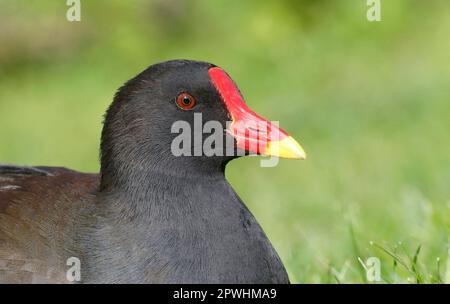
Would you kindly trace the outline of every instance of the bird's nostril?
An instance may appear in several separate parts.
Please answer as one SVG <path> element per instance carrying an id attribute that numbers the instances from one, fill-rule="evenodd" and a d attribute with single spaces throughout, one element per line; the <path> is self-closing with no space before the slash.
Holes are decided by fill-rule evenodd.
<path id="1" fill-rule="evenodd" d="M 267 134 L 267 131 L 263 129 L 259 129 L 251 126 L 249 127 L 248 128 L 248 129 L 262 134 Z"/>

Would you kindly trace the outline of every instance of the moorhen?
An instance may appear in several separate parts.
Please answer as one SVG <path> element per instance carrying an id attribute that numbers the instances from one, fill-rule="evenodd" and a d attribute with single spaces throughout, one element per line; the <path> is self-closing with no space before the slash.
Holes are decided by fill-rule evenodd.
<path id="1" fill-rule="evenodd" d="M 289 158 L 305 159 L 305 153 L 298 143 L 278 127 L 260 117 L 246 106 L 238 89 L 224 70 L 210 63 L 185 60 L 174 60 L 150 66 L 119 89 L 105 116 L 101 139 L 101 174 L 88 174 L 57 167 L 26 167 L 7 165 L 0 166 L 0 283 L 67 283 L 71 282 L 92 283 L 290 283 L 282 262 L 258 223 L 225 179 L 225 166 L 231 160 L 243 154 L 257 154 Z M 172 127 L 176 121 L 183 121 L 193 127 L 200 112 L 203 126 L 209 121 L 216 121 L 223 127 L 216 142 L 210 146 L 215 152 L 231 148 L 232 153 L 206 153 L 208 149 L 197 149 L 211 134 L 195 127 L 185 133 L 201 139 L 183 143 L 183 148 L 192 148 L 196 153 L 175 154 L 173 144 L 180 133 Z M 71 280 L 67 274 L 72 256 L 78 259 L 80 277 Z"/>

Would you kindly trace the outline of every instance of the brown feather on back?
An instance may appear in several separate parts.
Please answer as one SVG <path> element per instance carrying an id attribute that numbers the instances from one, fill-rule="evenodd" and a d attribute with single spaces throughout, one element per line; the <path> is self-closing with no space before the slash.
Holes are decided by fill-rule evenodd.
<path id="1" fill-rule="evenodd" d="M 0 283 L 69 283 L 66 279 L 66 260 L 77 253 L 73 242 L 72 227 L 76 226 L 81 213 L 94 203 L 95 193 L 98 189 L 99 179 L 97 174 L 85 174 L 63 168 L 0 166 Z"/>

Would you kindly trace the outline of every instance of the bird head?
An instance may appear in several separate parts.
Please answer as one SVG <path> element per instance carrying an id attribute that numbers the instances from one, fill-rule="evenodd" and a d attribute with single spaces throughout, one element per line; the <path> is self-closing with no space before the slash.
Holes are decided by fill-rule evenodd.
<path id="1" fill-rule="evenodd" d="M 117 166 L 142 168 L 147 166 L 171 168 L 178 171 L 182 167 L 191 170 L 207 167 L 211 164 L 222 164 L 241 155 L 255 154 L 295 159 L 305 159 L 306 155 L 301 146 L 286 132 L 273 123 L 261 117 L 248 107 L 235 83 L 223 69 L 210 63 L 184 60 L 175 60 L 152 65 L 129 81 L 119 90 L 106 114 L 102 136 L 101 152 L 102 156 L 102 170 L 118 170 Z"/>

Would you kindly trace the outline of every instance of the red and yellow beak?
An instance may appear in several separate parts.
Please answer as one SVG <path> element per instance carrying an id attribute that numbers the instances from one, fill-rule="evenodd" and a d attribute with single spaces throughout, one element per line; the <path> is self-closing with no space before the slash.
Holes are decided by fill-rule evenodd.
<path id="1" fill-rule="evenodd" d="M 276 125 L 259 116 L 246 105 L 238 89 L 231 78 L 220 67 L 213 67 L 208 71 L 214 85 L 220 94 L 232 119 L 232 123 L 227 132 L 235 138 L 237 147 L 249 152 L 263 155 L 294 159 L 306 159 L 306 154 L 303 149 L 297 141 Z"/>

